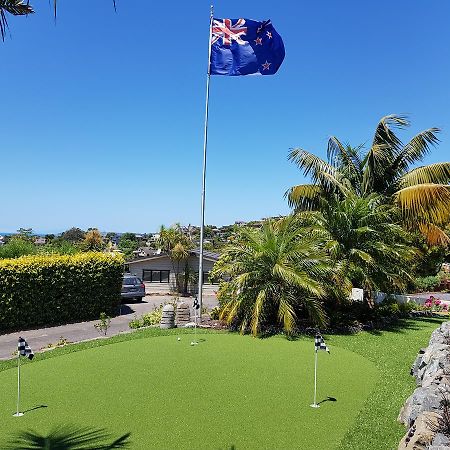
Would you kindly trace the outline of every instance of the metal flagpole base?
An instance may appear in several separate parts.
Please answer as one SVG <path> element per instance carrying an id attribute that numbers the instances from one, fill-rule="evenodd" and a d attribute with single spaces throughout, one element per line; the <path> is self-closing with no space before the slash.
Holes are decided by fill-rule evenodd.
<path id="1" fill-rule="evenodd" d="M 24 415 L 24 413 L 20 412 L 15 412 L 17 413 L 13 414 L 13 417 L 20 417 Z"/>
<path id="2" fill-rule="evenodd" d="M 320 408 L 320 405 L 318 404 L 310 404 L 310 407 L 315 408 Z"/>

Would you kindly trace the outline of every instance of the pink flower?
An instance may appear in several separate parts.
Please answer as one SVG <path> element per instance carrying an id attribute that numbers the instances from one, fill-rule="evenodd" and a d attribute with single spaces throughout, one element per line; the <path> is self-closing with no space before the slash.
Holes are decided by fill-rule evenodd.
<path id="1" fill-rule="evenodd" d="M 441 304 L 441 300 L 439 299 L 435 299 L 434 302 L 435 305 L 440 305 Z"/>

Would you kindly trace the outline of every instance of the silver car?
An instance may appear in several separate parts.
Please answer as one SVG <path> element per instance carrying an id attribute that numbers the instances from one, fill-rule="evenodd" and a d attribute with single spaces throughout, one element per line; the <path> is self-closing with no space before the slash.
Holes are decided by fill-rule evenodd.
<path id="1" fill-rule="evenodd" d="M 123 278 L 122 285 L 121 293 L 122 301 L 132 299 L 142 301 L 142 298 L 145 297 L 145 286 L 141 279 L 134 275 L 129 274 L 125 274 Z"/>

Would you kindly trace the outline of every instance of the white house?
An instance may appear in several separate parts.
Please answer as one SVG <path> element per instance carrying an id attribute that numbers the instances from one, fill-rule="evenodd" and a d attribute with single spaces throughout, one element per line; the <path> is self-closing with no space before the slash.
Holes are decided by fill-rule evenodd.
<path id="1" fill-rule="evenodd" d="M 170 258 L 167 254 L 156 254 L 151 256 L 142 258 L 135 259 L 126 263 L 125 268 L 126 271 L 141 278 L 145 282 L 147 293 L 167 293 L 173 291 L 176 285 L 175 273 L 184 273 L 187 262 L 182 262 L 178 267 L 177 263 L 173 264 Z M 220 255 L 213 252 L 204 251 L 203 262 L 203 277 L 205 293 L 216 291 L 218 286 L 210 281 L 209 274 Z M 198 275 L 199 263 L 199 250 L 192 250 L 187 261 L 189 271 Z M 192 294 L 197 292 L 197 283 L 189 284 L 189 290 Z"/>

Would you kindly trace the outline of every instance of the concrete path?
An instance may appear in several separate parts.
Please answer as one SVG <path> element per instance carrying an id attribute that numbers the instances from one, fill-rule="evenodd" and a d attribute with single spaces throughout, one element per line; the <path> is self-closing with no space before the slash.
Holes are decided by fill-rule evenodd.
<path id="1" fill-rule="evenodd" d="M 10 359 L 17 348 L 17 341 L 19 336 L 25 338 L 35 353 L 46 347 L 50 344 L 56 344 L 62 337 L 70 342 L 76 342 L 95 338 L 101 336 L 94 325 L 98 320 L 93 321 L 77 323 L 34 330 L 20 331 L 10 334 L 0 335 L 0 360 Z M 122 305 L 121 315 L 116 317 L 111 320 L 111 325 L 108 331 L 108 336 L 113 336 L 123 332 L 130 330 L 128 323 L 135 317 L 151 311 L 156 307 L 160 305 L 173 300 L 173 296 L 146 296 L 142 302 L 132 303 Z M 209 309 L 219 305 L 215 296 L 206 296 L 203 300 L 204 305 Z M 193 298 L 180 298 L 180 300 L 187 302 L 192 308 Z M 193 311 L 191 313 L 193 317 Z"/>

